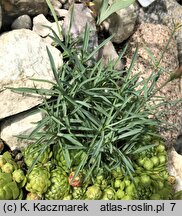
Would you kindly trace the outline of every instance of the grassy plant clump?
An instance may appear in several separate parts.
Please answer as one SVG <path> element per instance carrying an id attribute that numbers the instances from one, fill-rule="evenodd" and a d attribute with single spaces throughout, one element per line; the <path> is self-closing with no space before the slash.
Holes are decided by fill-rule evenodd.
<path id="1" fill-rule="evenodd" d="M 28 139 L 33 139 L 40 146 L 39 157 L 43 154 L 46 149 L 53 145 L 60 147 L 66 170 L 70 170 L 74 167 L 75 173 L 75 177 L 80 171 L 87 170 L 86 179 L 103 168 L 110 172 L 115 168 L 119 167 L 126 173 L 132 176 L 134 172 L 133 164 L 133 160 L 140 152 L 145 151 L 155 145 L 152 141 L 148 142 L 142 142 L 152 136 L 154 139 L 159 136 L 156 129 L 161 123 L 157 116 L 155 105 L 151 106 L 151 101 L 155 100 L 155 96 L 159 89 L 156 89 L 156 84 L 159 76 L 156 72 L 149 76 L 147 80 L 139 81 L 140 73 L 132 75 L 132 68 L 137 56 L 137 49 L 135 52 L 130 67 L 122 71 L 113 70 L 116 62 L 111 62 L 105 68 L 102 63 L 102 59 L 96 62 L 93 57 L 103 45 L 107 43 L 112 37 L 112 36 L 105 40 L 95 49 L 89 53 L 89 28 L 87 25 L 83 38 L 83 45 L 81 51 L 76 49 L 76 45 L 80 40 L 71 40 L 71 36 L 65 43 L 60 40 L 58 35 L 53 31 L 54 36 L 52 38 L 59 49 L 62 51 L 64 64 L 57 70 L 53 58 L 48 48 L 47 50 L 52 70 L 55 78 L 55 82 L 51 82 L 46 80 L 33 80 L 36 82 L 48 82 L 52 84 L 52 89 L 21 88 L 15 90 L 31 93 L 35 93 L 41 95 L 44 103 L 38 108 L 45 116 L 37 125 L 34 131 L 29 135 Z M 124 54 L 125 49 L 120 55 L 119 60 Z M 34 160 L 33 166 L 38 160 L 38 158 Z M 73 157 L 77 158 L 76 164 Z"/>
<path id="2" fill-rule="evenodd" d="M 158 133 L 158 126 L 162 127 L 163 121 L 158 117 L 157 108 L 164 105 L 163 99 L 155 95 L 169 82 L 182 75 L 172 73 L 167 81 L 157 88 L 157 81 L 162 74 L 159 66 L 165 50 L 161 53 L 161 57 L 152 74 L 146 79 L 141 81 L 139 73 L 133 75 L 132 69 L 137 57 L 137 48 L 135 51 L 129 68 L 119 71 L 114 69 L 117 62 L 123 57 L 127 47 L 124 48 L 117 61 L 112 61 L 105 67 L 101 59 L 97 61 L 95 57 L 100 49 L 113 38 L 111 36 L 105 40 L 94 49 L 90 50 L 89 42 L 90 28 L 86 26 L 84 34 L 76 39 L 72 39 L 70 33 L 64 34 L 64 41 L 60 41 L 61 30 L 58 24 L 59 36 L 52 30 L 54 36 L 50 36 L 54 41 L 55 46 L 59 49 L 63 57 L 63 65 L 57 69 L 52 55 L 48 47 L 47 51 L 55 81 L 49 81 L 45 79 L 32 79 L 33 82 L 44 82 L 52 85 L 52 89 L 40 88 L 23 88 L 11 89 L 15 91 L 32 94 L 37 94 L 41 96 L 43 102 L 36 111 L 41 111 L 44 117 L 37 124 L 34 130 L 27 136 L 21 137 L 34 141 L 33 145 L 23 150 L 24 160 L 28 168 L 26 190 L 29 192 L 26 199 L 124 199 L 172 199 L 171 186 L 166 168 L 167 157 L 163 141 Z M 125 4 L 117 1 L 108 7 L 108 1 L 103 1 L 98 18 L 99 24 L 119 7 L 125 7 L 133 1 Z M 50 1 L 46 0 L 57 23 L 58 21 Z M 45 187 L 41 189 L 38 182 L 34 183 L 37 176 Z M 153 103 L 157 100 L 157 105 Z"/>

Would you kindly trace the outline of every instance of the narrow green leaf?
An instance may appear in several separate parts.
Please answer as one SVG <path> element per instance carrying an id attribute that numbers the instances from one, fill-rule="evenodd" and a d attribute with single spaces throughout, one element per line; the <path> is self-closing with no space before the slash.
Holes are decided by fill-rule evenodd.
<path id="1" fill-rule="evenodd" d="M 73 139 L 73 135 L 60 133 L 57 133 L 57 136 L 63 138 L 64 138 L 70 141 L 71 143 L 75 145 L 82 146 L 82 142 L 81 144 L 77 139 L 76 141 L 75 136 Z"/>
<path id="2" fill-rule="evenodd" d="M 139 148 L 136 150 L 132 151 L 132 154 L 138 154 L 151 148 L 157 145 L 155 144 L 151 144 L 149 145 L 143 146 Z"/>
<path id="3" fill-rule="evenodd" d="M 100 24 L 112 14 L 120 10 L 130 6 L 135 0 L 117 0 L 113 1 L 113 3 L 109 6 L 108 6 L 106 10 L 106 6 L 108 5 L 108 0 L 107 1 L 103 0 L 102 2 L 103 2 L 100 12 L 99 17 L 97 21 L 98 26 Z"/>
<path id="4" fill-rule="evenodd" d="M 60 38 L 62 36 L 60 27 L 56 13 L 52 4 L 50 0 L 46 0 L 46 2 L 48 6 L 49 7 L 54 19 L 56 23 L 59 34 Z"/>
<path id="5" fill-rule="evenodd" d="M 116 138 L 113 139 L 114 141 L 123 139 L 124 138 L 129 137 L 141 132 L 142 129 L 134 129 L 134 130 L 124 133 L 120 135 Z"/>
<path id="6" fill-rule="evenodd" d="M 107 45 L 107 41 L 108 43 L 113 37 L 113 35 L 112 35 L 106 39 L 99 45 L 95 48 L 93 52 L 89 55 L 85 61 L 87 61 L 91 59 L 106 43 Z"/>

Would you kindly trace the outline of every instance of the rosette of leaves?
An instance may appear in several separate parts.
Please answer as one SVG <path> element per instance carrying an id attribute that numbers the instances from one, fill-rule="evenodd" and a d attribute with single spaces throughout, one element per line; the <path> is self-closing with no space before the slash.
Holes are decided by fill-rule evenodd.
<path id="1" fill-rule="evenodd" d="M 69 172 L 69 170 L 67 166 L 65 158 L 63 153 L 62 148 L 59 147 L 61 146 L 55 145 L 53 147 L 53 154 L 52 161 L 55 165 L 60 167 L 64 170 L 68 172 Z"/>
<path id="2" fill-rule="evenodd" d="M 86 188 L 82 187 L 73 187 L 72 190 L 72 199 L 75 200 L 83 200 L 84 199 L 84 195 L 86 190 Z"/>
<path id="3" fill-rule="evenodd" d="M 19 166 L 14 160 L 11 155 L 9 151 L 7 151 L 2 154 L 4 155 L 0 155 L 0 167 L 3 172 L 7 173 L 11 173 L 15 170 L 19 168 Z"/>
<path id="4" fill-rule="evenodd" d="M 25 186 L 26 182 L 27 179 L 25 174 L 23 170 L 19 169 L 15 170 L 12 174 L 12 177 L 15 182 L 17 183 L 20 188 L 23 188 Z"/>
<path id="5" fill-rule="evenodd" d="M 4 169 L 0 171 L 0 199 L 3 200 L 11 200 L 22 199 L 23 196 L 22 189 L 26 181 L 25 175 L 24 174 L 22 170 L 21 175 L 21 177 L 20 175 L 17 183 L 17 177 L 15 180 L 14 176 L 15 177 L 13 173 L 17 172 L 18 168 L 17 170 L 12 169 L 12 164 L 8 163 L 6 163 L 3 167 Z"/>
<path id="6" fill-rule="evenodd" d="M 56 45 L 62 52 L 64 64 L 58 69 L 56 68 L 53 57 L 49 49 L 47 51 L 55 81 L 33 79 L 34 82 L 47 82 L 52 85 L 52 89 L 24 88 L 12 89 L 20 92 L 36 94 L 41 96 L 43 100 L 43 104 L 39 106 L 39 110 L 44 113 L 44 117 L 33 131 L 27 138 L 34 140 L 42 149 L 42 153 L 49 145 L 58 145 L 63 155 L 68 170 L 72 169 L 72 154 L 81 152 L 85 152 L 79 162 L 74 172 L 76 177 L 81 170 L 88 170 L 85 181 L 96 172 L 97 174 L 102 167 L 110 172 L 115 169 L 120 168 L 124 174 L 128 174 L 132 179 L 135 172 L 133 158 L 140 153 L 155 146 L 155 144 L 145 143 L 139 144 L 142 138 L 151 134 L 154 137 L 158 137 L 157 127 L 162 124 L 156 112 L 156 107 L 152 101 L 156 100 L 156 95 L 162 87 L 172 80 L 170 75 L 170 79 L 160 87 L 157 87 L 157 82 L 162 73 L 160 67 L 145 80 L 139 80 L 140 73 L 132 75 L 132 68 L 137 55 L 137 50 L 134 52 L 130 67 L 122 71 L 118 71 L 114 69 L 115 64 L 122 58 L 126 50 L 126 47 L 120 54 L 118 60 L 114 62 L 110 62 L 107 66 L 103 66 L 102 59 L 95 62 L 93 57 L 99 50 L 103 46 L 113 37 L 111 36 L 99 44 L 94 50 L 90 51 L 89 44 L 89 36 L 90 30 L 87 25 L 82 39 L 84 44 L 81 50 L 77 51 L 74 45 L 80 41 L 79 37 L 73 40 L 69 34 L 64 36 L 64 41 L 52 30 L 54 36 L 50 36 L 54 41 Z M 163 104 L 162 100 L 158 103 L 158 107 Z M 148 117 L 153 115 L 153 119 Z"/>
<path id="7" fill-rule="evenodd" d="M 50 171 L 48 167 L 44 166 L 39 164 L 40 165 L 35 165 L 33 169 L 27 175 L 27 182 L 25 187 L 27 191 L 37 194 L 40 197 L 42 197 L 45 192 L 46 194 L 46 192 L 51 184 L 50 177 Z"/>
<path id="8" fill-rule="evenodd" d="M 21 193 L 21 188 L 20 190 L 16 182 L 13 181 L 12 176 L 10 173 L 0 173 L 0 200 L 14 200 L 18 199 Z"/>
<path id="9" fill-rule="evenodd" d="M 115 200 L 117 196 L 116 195 L 116 190 L 115 192 L 114 188 L 110 187 L 108 187 L 103 190 L 103 194 L 101 199 L 104 200 Z"/>
<path id="10" fill-rule="evenodd" d="M 40 200 L 43 198 L 39 196 L 35 193 L 29 192 L 26 197 L 26 200 Z"/>
<path id="11" fill-rule="evenodd" d="M 31 143 L 33 144 L 29 144 L 26 148 L 25 147 L 22 151 L 24 157 L 24 161 L 28 168 L 30 168 L 35 162 L 36 160 L 36 164 L 38 162 L 44 164 L 48 162 L 52 155 L 52 153 L 49 146 L 45 146 L 47 147 L 42 151 L 42 147 L 39 145 L 35 143 Z"/>
<path id="12" fill-rule="evenodd" d="M 102 196 L 102 191 L 99 185 L 95 184 L 96 185 L 89 186 L 86 191 L 86 199 L 91 200 L 100 200 Z"/>
<path id="13" fill-rule="evenodd" d="M 68 173 L 70 172 L 70 169 L 68 169 L 67 161 L 65 159 L 65 153 L 61 147 L 59 146 L 61 145 L 54 145 L 53 148 L 52 153 L 53 151 L 52 162 L 63 169 Z M 74 150 L 70 150 L 69 161 L 70 161 L 71 167 L 73 167 L 78 166 L 80 162 L 84 156 L 84 151 L 76 150 L 78 151 Z"/>
<path id="14" fill-rule="evenodd" d="M 55 169 L 51 170 L 50 177 L 51 184 L 50 185 L 44 196 L 46 200 L 61 200 L 68 195 L 69 195 L 70 187 L 68 180 L 68 178 L 67 174 L 62 168 L 58 167 Z"/>
<path id="15" fill-rule="evenodd" d="M 24 186 L 26 182 L 26 178 L 23 170 L 21 170 L 20 166 L 15 162 L 10 153 L 10 152 L 7 151 L 2 154 L 4 155 L 0 155 L 0 199 L 3 200 L 12 200 L 21 199 L 23 198 L 23 194 L 22 189 Z"/>

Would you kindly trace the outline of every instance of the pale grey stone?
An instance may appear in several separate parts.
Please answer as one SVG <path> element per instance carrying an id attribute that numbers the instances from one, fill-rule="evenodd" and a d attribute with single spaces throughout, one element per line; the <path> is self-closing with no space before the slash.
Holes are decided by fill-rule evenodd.
<path id="1" fill-rule="evenodd" d="M 135 3 L 131 5 L 128 8 L 122 9 L 114 13 L 106 20 L 108 23 L 109 24 L 108 29 L 110 34 L 114 34 L 112 41 L 116 43 L 120 43 L 127 39 L 132 33 L 133 33 L 137 17 L 137 7 Z"/>
<path id="2" fill-rule="evenodd" d="M 66 1 L 63 0 L 62 2 L 57 0 L 51 0 L 53 6 L 56 13 L 57 17 L 61 17 L 61 18 L 66 16 L 68 13 L 68 8 L 64 9 L 63 10 L 62 6 Z M 52 16 L 51 10 L 50 13 Z"/>
<path id="3" fill-rule="evenodd" d="M 58 0 L 63 4 L 65 4 L 67 1 L 68 0 Z M 70 1 L 71 0 L 69 0 L 69 1 Z"/>
<path id="4" fill-rule="evenodd" d="M 13 150 L 17 148 L 25 147 L 32 141 L 29 141 L 25 139 L 21 139 L 16 136 L 25 135 L 29 135 L 33 130 L 36 126 L 36 123 L 42 119 L 42 115 L 40 112 L 34 113 L 30 112 L 32 111 L 27 111 L 27 112 L 19 114 L 15 116 L 10 117 L 1 123 L 1 127 L 0 136 L 3 141 L 5 141 L 12 151 Z"/>
<path id="5" fill-rule="evenodd" d="M 55 41 L 49 36 L 55 37 L 54 36 L 54 35 L 52 31 L 53 30 L 57 35 L 61 41 L 63 41 L 63 37 L 62 32 L 59 32 L 57 25 L 57 24 L 58 23 L 55 22 L 51 23 L 51 29 L 49 31 L 49 35 L 48 33 L 47 37 L 43 38 L 43 39 L 45 42 L 51 44 L 52 46 Z M 62 29 L 63 21 L 58 21 L 59 27 L 60 27 L 60 31 L 62 31 Z"/>
<path id="6" fill-rule="evenodd" d="M 118 61 L 118 57 L 119 57 L 111 41 L 108 42 L 108 43 L 104 45 L 104 47 L 100 49 L 99 54 L 99 59 L 102 59 L 103 65 L 106 66 L 112 61 L 114 63 L 117 59 Z M 120 60 L 116 63 L 116 64 L 114 68 L 114 69 L 121 70 L 123 69 L 124 65 Z"/>
<path id="7" fill-rule="evenodd" d="M 0 36 L 0 69 L 0 99 L 1 103 L 0 110 L 0 119 L 10 116 L 29 109 L 33 107 L 42 102 L 41 97 L 36 95 L 18 94 L 6 88 L 7 87 L 34 87 L 34 85 L 38 88 L 50 88 L 53 86 L 47 83 L 30 81 L 30 77 L 31 78 L 45 79 L 54 81 L 54 77 L 51 68 L 50 63 L 46 49 L 46 45 L 51 52 L 55 63 L 56 69 L 62 65 L 62 56 L 59 50 L 44 42 L 40 36 L 33 32 L 29 30 L 25 29 L 11 31 Z"/>
<path id="8" fill-rule="evenodd" d="M 174 149 L 175 148 L 171 148 L 170 150 L 169 148 L 168 155 L 168 161 L 167 165 L 168 171 L 170 175 L 175 177 L 176 181 L 174 186 L 175 192 L 182 190 L 182 155 L 178 154 Z"/>
<path id="9" fill-rule="evenodd" d="M 39 16 L 34 17 L 33 22 L 33 31 L 42 37 L 43 37 L 43 40 L 48 43 L 51 44 L 53 43 L 53 39 L 48 36 L 54 36 L 52 30 L 58 35 L 61 40 L 63 40 L 63 37 L 61 32 L 59 33 L 56 22 L 50 23 L 43 14 L 37 15 Z M 62 31 L 62 27 L 63 21 L 58 21 L 59 27 L 60 27 L 60 31 Z"/>
<path id="10" fill-rule="evenodd" d="M 43 14 L 40 14 L 36 16 L 33 19 L 33 31 L 39 35 L 43 37 L 49 36 L 47 35 L 50 33 L 50 29 L 47 27 L 51 27 L 52 23 L 51 25 L 51 21 L 50 23 Z"/>
<path id="11" fill-rule="evenodd" d="M 54 10 L 59 18 L 60 16 L 59 17 L 60 12 L 59 12 L 62 6 L 62 3 L 58 0 L 51 0 L 51 2 L 53 6 Z M 51 15 L 51 10 L 50 13 Z"/>
<path id="12" fill-rule="evenodd" d="M 66 17 L 68 14 L 69 13 L 68 10 L 64 9 L 57 9 L 56 12 L 57 16 L 60 17 Z"/>
<path id="13" fill-rule="evenodd" d="M 22 28 L 27 29 L 31 29 L 32 25 L 32 23 L 31 19 L 29 15 L 21 15 L 23 16 L 19 16 L 18 18 L 14 20 L 11 26 L 12 29 L 24 29 Z"/>
<path id="14" fill-rule="evenodd" d="M 69 14 L 65 17 L 63 25 L 63 29 L 67 34 L 70 25 L 70 21 L 72 8 L 72 6 L 74 10 L 73 15 L 73 22 L 70 31 L 71 35 L 74 39 L 79 37 L 82 36 L 83 36 L 85 29 L 86 25 L 88 25 L 91 31 L 90 36 L 89 47 L 91 52 L 98 44 L 98 40 L 96 27 L 95 22 L 95 21 L 91 13 L 91 10 L 83 4 L 75 4 L 71 6 L 69 10 Z M 83 42 L 81 42 L 80 46 L 82 46 Z"/>
<path id="15" fill-rule="evenodd" d="M 62 7 L 62 3 L 58 0 L 51 0 L 51 3 L 56 11 L 57 8 L 61 8 Z"/>

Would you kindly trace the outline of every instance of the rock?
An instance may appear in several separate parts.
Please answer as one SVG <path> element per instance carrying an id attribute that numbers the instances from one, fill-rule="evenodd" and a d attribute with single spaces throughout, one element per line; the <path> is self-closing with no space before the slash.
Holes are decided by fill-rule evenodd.
<path id="1" fill-rule="evenodd" d="M 134 30 L 135 24 L 137 17 L 137 6 L 135 3 L 131 5 L 128 8 L 122 9 L 114 13 L 106 20 L 105 19 L 105 25 L 108 25 L 108 29 L 110 34 L 115 34 L 112 40 L 112 41 L 116 43 L 120 43 L 127 39 L 133 32 Z M 106 24 L 107 21 L 108 24 Z"/>
<path id="2" fill-rule="evenodd" d="M 0 6 L 0 29 L 1 31 L 2 21 L 2 13 L 1 4 Z"/>
<path id="3" fill-rule="evenodd" d="M 63 9 L 68 10 L 69 10 L 70 5 L 69 2 L 65 2 L 67 3 L 63 4 Z"/>
<path id="4" fill-rule="evenodd" d="M 160 67 L 163 74 L 160 77 L 157 82 L 157 87 L 161 86 L 168 78 L 171 72 L 175 71 L 179 64 L 177 58 L 178 54 L 176 41 L 172 38 L 172 39 L 159 65 L 158 69 L 153 65 L 157 64 L 151 58 L 146 49 L 146 47 L 149 49 L 155 59 L 155 61 L 159 61 L 162 53 L 164 50 L 168 42 L 171 35 L 171 31 L 167 26 L 143 23 L 138 28 L 129 41 L 129 45 L 128 50 L 126 55 L 127 61 L 127 66 L 128 68 L 131 62 L 132 56 L 137 46 L 139 47 L 137 59 L 136 60 L 132 72 L 134 74 L 141 72 L 140 81 L 144 80 L 154 71 L 158 72 Z M 175 140 L 178 133 L 177 131 L 181 124 L 181 118 L 182 114 L 181 105 L 176 103 L 170 104 L 169 103 L 157 110 L 157 111 L 161 119 L 169 123 L 172 127 L 176 125 L 175 129 L 170 127 L 170 130 L 164 130 L 162 127 L 160 132 L 166 140 L 166 145 L 171 145 Z M 181 98 L 180 88 L 180 84 L 179 80 L 174 80 L 166 85 L 158 94 L 158 96 L 166 97 L 163 100 L 170 102 Z M 156 100 L 154 103 L 157 104 Z"/>
<path id="5" fill-rule="evenodd" d="M 64 9 L 60 9 L 56 11 L 57 16 L 60 17 L 66 17 L 68 14 L 69 13 L 68 10 Z"/>
<path id="6" fill-rule="evenodd" d="M 33 19 L 33 31 L 39 35 L 43 37 L 45 37 L 49 35 L 50 31 L 50 29 L 45 26 L 51 27 L 52 23 L 51 25 L 51 21 L 50 23 L 43 14 L 40 14 L 36 16 Z"/>
<path id="7" fill-rule="evenodd" d="M 16 148 L 26 147 L 31 141 L 29 141 L 26 139 L 21 139 L 16 136 L 24 135 L 28 135 L 32 132 L 36 125 L 35 123 L 41 120 L 42 119 L 42 115 L 40 112 L 36 113 L 34 113 L 31 111 L 26 111 L 28 112 L 18 114 L 15 116 L 10 117 L 6 120 L 1 123 L 1 127 L 0 136 L 3 141 L 5 141 L 12 151 L 13 150 Z"/>
<path id="8" fill-rule="evenodd" d="M 151 3 L 155 1 L 156 0 L 138 0 L 140 4 L 144 7 L 148 7 Z"/>
<path id="9" fill-rule="evenodd" d="M 54 80 L 54 79 L 46 49 L 46 45 L 51 52 L 55 63 L 56 68 L 62 65 L 62 57 L 60 51 L 46 43 L 35 33 L 29 30 L 25 29 L 15 30 L 5 33 L 0 36 L 0 69 L 0 99 L 1 103 L 0 110 L 0 119 L 16 114 L 29 109 L 33 107 L 42 102 L 42 99 L 38 96 L 34 95 L 20 94 L 13 92 L 5 87 L 33 87 L 34 85 L 38 88 L 51 88 L 50 84 L 41 82 L 33 82 L 28 78 L 34 78 L 50 80 Z"/>
<path id="10" fill-rule="evenodd" d="M 73 17 L 73 22 L 70 31 L 72 38 L 76 39 L 77 38 L 84 34 L 85 28 L 87 23 L 89 26 L 91 31 L 90 36 L 89 47 L 91 52 L 98 44 L 97 32 L 96 28 L 95 23 L 95 21 L 91 13 L 91 10 L 83 4 L 74 4 L 70 7 L 69 12 L 69 14 L 65 17 L 63 25 L 63 31 L 67 33 L 69 29 L 70 23 L 70 19 L 71 15 L 72 7 L 74 8 Z M 79 45 L 82 46 L 83 42 Z"/>
<path id="11" fill-rule="evenodd" d="M 105 45 L 104 46 L 104 47 L 99 50 L 99 59 L 102 59 L 104 66 L 106 66 L 110 63 L 108 62 L 115 61 L 119 58 L 117 57 L 119 57 L 111 41 L 110 41 Z M 114 68 L 114 69 L 121 70 L 123 69 L 124 65 L 125 64 L 122 64 L 121 60 L 117 62 Z"/>
<path id="12" fill-rule="evenodd" d="M 53 5 L 54 9 L 54 10 L 59 9 L 62 7 L 62 3 L 58 0 L 51 0 L 51 4 Z"/>
<path id="13" fill-rule="evenodd" d="M 176 178 L 176 182 L 174 187 L 175 191 L 176 192 L 182 190 L 182 155 L 179 155 L 172 147 L 168 152 L 168 168 L 169 174 L 175 177 Z"/>
<path id="14" fill-rule="evenodd" d="M 96 30 L 95 21 L 92 15 L 91 14 L 91 10 L 88 8 L 83 4 L 75 4 L 70 8 L 69 13 L 69 14 L 65 17 L 63 27 L 66 33 L 67 32 L 68 32 L 69 27 L 70 23 L 70 20 L 72 8 L 73 8 L 74 12 L 73 13 L 73 21 L 70 32 L 71 33 L 73 38 L 77 38 L 81 33 L 82 35 L 85 29 L 86 24 L 89 24 L 91 29 L 93 32 L 92 34 L 96 33 Z M 82 17 L 82 19 L 79 18 Z"/>
<path id="15" fill-rule="evenodd" d="M 175 5 L 176 1 L 174 0 L 155 0 L 155 2 L 154 2 L 146 8 L 145 8 L 138 6 L 139 14 L 137 19 L 138 23 L 147 23 L 160 24 L 164 24 L 166 17 L 167 15 L 168 17 L 168 10 L 167 5 L 169 2 L 173 2 Z M 171 21 L 170 22 L 171 24 Z"/>
<path id="16" fill-rule="evenodd" d="M 55 31 L 54 32 L 58 35 L 59 35 L 59 36 L 61 40 L 63 40 L 63 36 L 61 34 L 60 36 L 59 33 L 56 22 L 50 23 L 52 22 L 49 22 L 43 14 L 41 14 L 39 15 L 35 17 L 34 16 L 33 23 L 33 31 L 42 37 L 43 37 L 45 42 L 51 44 L 53 43 L 53 40 L 48 36 L 53 36 L 53 34 L 51 30 L 51 29 Z M 60 28 L 61 31 L 62 27 L 63 21 L 58 21 Z"/>
<path id="17" fill-rule="evenodd" d="M 62 4 L 60 1 L 56 0 L 51 0 L 51 4 L 53 5 L 54 11 L 55 11 L 57 16 L 59 17 L 60 11 L 59 13 L 60 8 L 61 10 Z M 51 12 L 50 10 L 50 14 L 52 15 Z"/>
<path id="18" fill-rule="evenodd" d="M 32 25 L 32 23 L 31 19 L 29 15 L 21 15 L 23 16 L 19 16 L 18 18 L 14 20 L 11 26 L 12 29 L 24 29 L 22 28 L 27 29 L 31 29 Z"/>
<path id="19" fill-rule="evenodd" d="M 68 1 L 67 0 L 58 0 L 63 4 L 64 4 Z M 71 0 L 68 0 L 69 1 Z"/>
<path id="20" fill-rule="evenodd" d="M 51 23 L 51 29 L 58 35 L 60 40 L 63 41 L 63 37 L 62 32 L 60 32 L 60 35 L 57 27 L 57 23 L 56 22 L 52 22 L 54 23 Z M 54 35 L 52 31 L 50 30 L 49 29 L 49 33 L 43 40 L 47 43 L 48 43 L 52 45 L 54 42 L 55 41 L 51 38 L 49 37 L 52 36 L 54 37 Z M 62 30 L 63 21 L 58 21 L 60 28 L 60 30 Z"/>
<path id="21" fill-rule="evenodd" d="M 42 14 L 46 15 L 48 12 L 48 8 L 47 4 L 45 0 L 15 0 L 1 0 L 1 4 L 3 12 L 3 26 L 11 25 L 13 21 L 13 20 L 22 15 L 26 14 L 32 16 L 39 15 L 37 14 Z"/>

